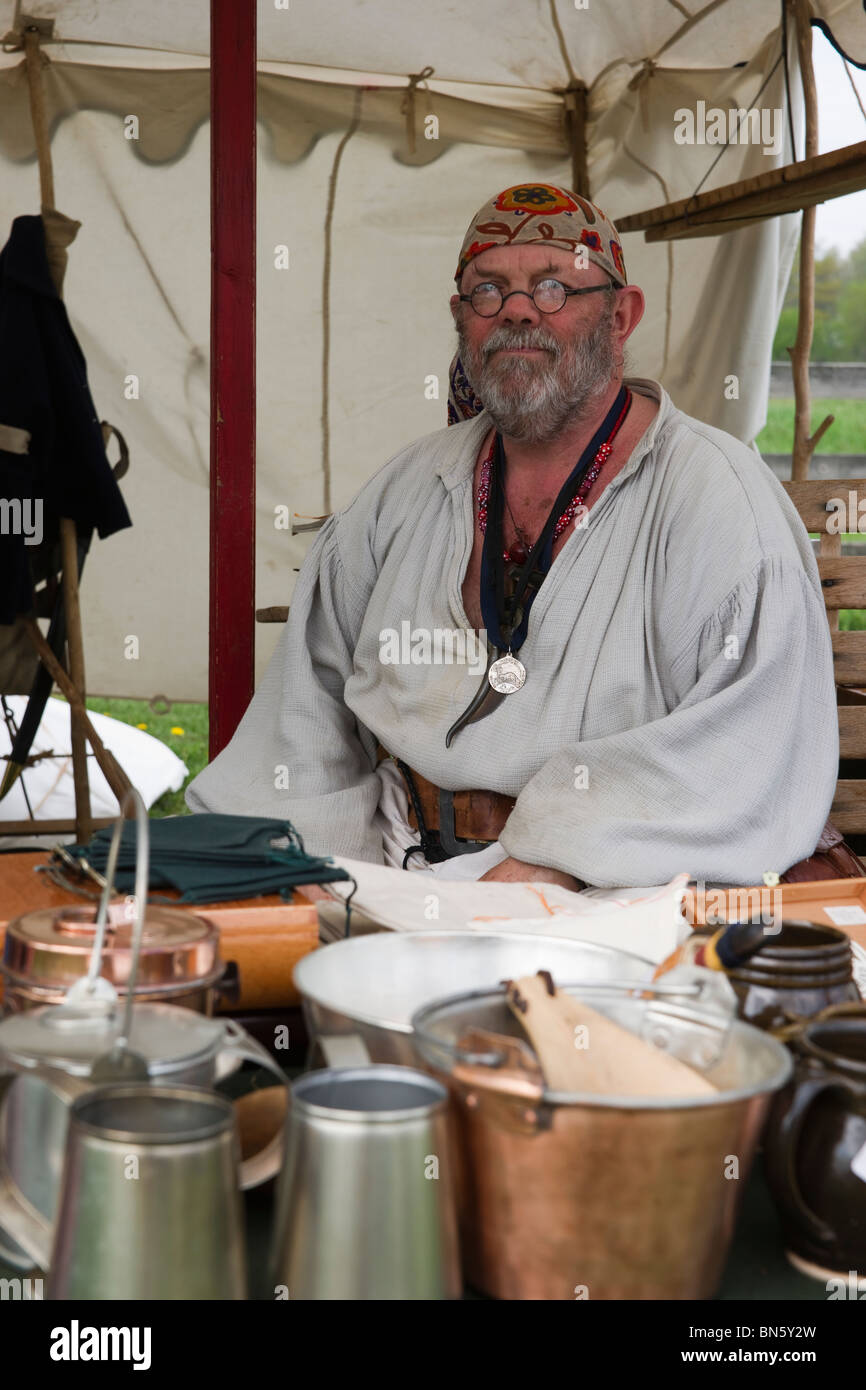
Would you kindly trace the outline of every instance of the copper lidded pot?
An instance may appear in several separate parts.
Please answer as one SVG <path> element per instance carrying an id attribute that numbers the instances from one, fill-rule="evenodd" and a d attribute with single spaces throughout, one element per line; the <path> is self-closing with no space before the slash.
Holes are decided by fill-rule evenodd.
<path id="1" fill-rule="evenodd" d="M 20 916 L 7 925 L 1 969 L 4 982 L 4 1012 L 13 1013 L 39 1006 L 63 1003 L 71 986 L 86 977 L 96 934 L 97 904 L 37 910 Z M 225 966 L 219 955 L 219 931 L 214 925 L 191 913 L 176 908 L 147 905 L 135 989 L 136 1002 L 177 1004 L 211 1016 Z M 100 973 L 123 996 L 132 970 L 132 924 L 125 902 L 109 907 Z"/>

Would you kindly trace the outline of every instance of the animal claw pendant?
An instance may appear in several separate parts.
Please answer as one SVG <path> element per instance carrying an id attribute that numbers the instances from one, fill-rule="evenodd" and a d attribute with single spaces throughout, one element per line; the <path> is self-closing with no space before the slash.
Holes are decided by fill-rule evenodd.
<path id="1" fill-rule="evenodd" d="M 488 680 L 490 665 L 488 665 L 478 690 L 469 705 L 447 732 L 445 742 L 446 748 L 450 748 L 452 742 L 456 734 L 465 726 L 483 718 L 494 710 L 501 701 L 502 695 L 494 690 Z"/>
<path id="2" fill-rule="evenodd" d="M 521 661 L 510 653 L 506 653 L 491 664 L 487 673 L 487 678 L 491 687 L 500 694 L 508 695 L 517 691 L 525 684 L 527 672 L 525 667 Z"/>

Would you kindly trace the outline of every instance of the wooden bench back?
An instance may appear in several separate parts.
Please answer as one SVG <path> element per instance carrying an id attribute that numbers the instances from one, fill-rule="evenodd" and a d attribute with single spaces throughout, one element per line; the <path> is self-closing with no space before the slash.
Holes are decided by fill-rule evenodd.
<path id="1" fill-rule="evenodd" d="M 866 541 L 866 479 L 843 478 L 782 483 L 809 532 L 819 535 L 818 566 L 831 634 L 837 692 L 841 759 L 866 760 L 866 630 L 839 631 L 840 609 L 866 609 L 866 556 L 845 556 L 842 552 L 842 533 L 858 532 L 860 524 Z M 839 779 L 830 817 L 843 834 L 866 834 L 866 779 Z"/>

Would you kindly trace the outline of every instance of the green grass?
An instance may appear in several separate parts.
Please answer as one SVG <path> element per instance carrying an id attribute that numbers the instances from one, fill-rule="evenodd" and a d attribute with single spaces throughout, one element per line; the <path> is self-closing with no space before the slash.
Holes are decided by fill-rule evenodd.
<path id="1" fill-rule="evenodd" d="M 147 701 L 115 698 L 106 699 L 88 698 L 86 707 L 95 712 L 110 716 L 130 725 L 140 727 L 172 749 L 186 764 L 190 773 L 179 792 L 164 794 L 150 809 L 150 816 L 157 817 L 189 813 L 184 800 L 184 790 L 188 783 L 208 763 L 208 705 L 203 703 L 179 703 L 169 706 L 166 712 L 155 713 Z M 172 733 L 178 727 L 183 733 Z"/>
<path id="2" fill-rule="evenodd" d="M 811 426 L 812 433 L 828 414 L 834 415 L 834 421 L 819 442 L 815 451 L 819 454 L 866 454 L 866 401 L 850 399 L 812 401 Z M 761 453 L 790 453 L 793 445 L 794 403 L 793 399 L 771 399 L 768 403 L 767 423 L 755 442 Z"/>

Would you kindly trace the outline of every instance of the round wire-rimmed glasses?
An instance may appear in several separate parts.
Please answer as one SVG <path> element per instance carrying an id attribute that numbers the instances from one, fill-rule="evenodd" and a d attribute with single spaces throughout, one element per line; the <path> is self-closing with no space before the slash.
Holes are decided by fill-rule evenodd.
<path id="1" fill-rule="evenodd" d="M 527 291 L 512 291 L 503 296 L 498 286 L 491 282 L 480 282 L 469 295 L 459 294 L 460 301 L 469 302 L 477 314 L 483 317 L 492 317 L 498 314 L 506 300 L 515 295 L 523 294 L 531 298 L 539 312 L 548 314 L 555 313 L 562 309 L 569 297 L 620 288 L 611 280 L 604 284 L 574 289 L 568 288 L 558 280 L 552 278 L 541 281 L 531 293 Z"/>

